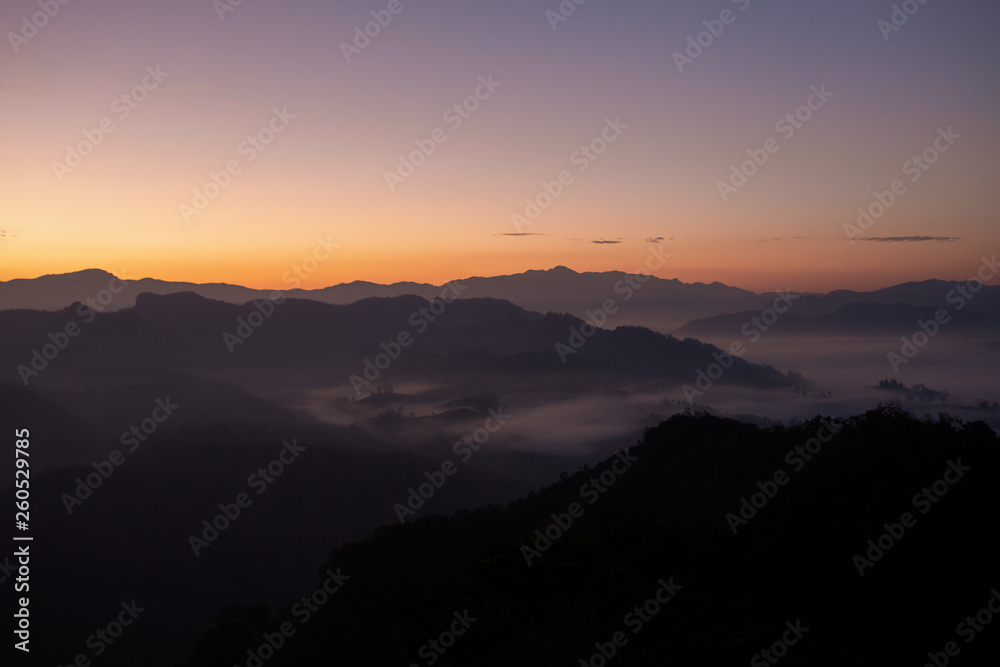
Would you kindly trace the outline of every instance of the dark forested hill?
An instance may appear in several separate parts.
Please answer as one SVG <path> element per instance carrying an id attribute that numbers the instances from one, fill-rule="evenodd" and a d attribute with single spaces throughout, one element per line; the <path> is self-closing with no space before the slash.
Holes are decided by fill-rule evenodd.
<path id="1" fill-rule="evenodd" d="M 1000 629 L 985 624 L 987 603 L 1000 604 L 1000 545 L 990 517 L 1000 501 L 1000 452 L 995 434 L 981 423 L 960 423 L 948 417 L 919 420 L 890 405 L 835 423 L 818 418 L 795 427 L 766 429 L 708 416 L 679 415 L 646 432 L 640 444 L 518 502 L 383 528 L 366 540 L 335 550 L 302 600 L 275 611 L 236 599 L 204 634 L 184 666 L 361 664 L 365 665 L 769 665 L 920 665 L 949 649 L 967 665 L 995 664 Z"/>

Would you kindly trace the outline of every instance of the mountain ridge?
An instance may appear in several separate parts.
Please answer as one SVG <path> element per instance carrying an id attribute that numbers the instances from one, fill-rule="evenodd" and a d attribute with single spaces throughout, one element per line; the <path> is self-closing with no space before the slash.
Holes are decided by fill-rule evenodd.
<path id="1" fill-rule="evenodd" d="M 94 269 L 0 282 L 0 311 L 23 309 L 57 311 L 81 301 L 102 312 L 122 310 L 133 306 L 140 293 L 161 294 L 192 292 L 211 299 L 237 305 L 260 299 L 270 299 L 276 295 L 343 306 L 369 297 L 393 297 L 411 294 L 430 300 L 439 295 L 446 284 L 458 284 L 464 288 L 458 298 L 487 297 L 501 299 L 536 312 L 567 312 L 583 319 L 609 300 L 615 301 L 614 324 L 642 326 L 666 333 L 679 330 L 689 323 L 718 316 L 766 310 L 773 300 L 773 294 L 753 292 L 718 282 L 684 283 L 675 278 L 650 277 L 641 283 L 623 271 L 581 272 L 561 266 L 490 277 L 476 276 L 457 279 L 441 285 L 407 281 L 383 284 L 360 280 L 312 289 L 256 289 L 229 283 L 197 283 L 165 281 L 149 277 L 126 282 L 108 271 Z M 944 306 L 945 295 L 963 283 L 934 279 L 923 281 L 912 281 L 867 292 L 835 290 L 825 294 L 790 292 L 798 297 L 793 312 L 802 315 L 826 315 L 852 303 L 902 303 L 919 307 Z M 1000 287 L 987 286 L 976 298 L 976 305 L 1000 312 Z"/>

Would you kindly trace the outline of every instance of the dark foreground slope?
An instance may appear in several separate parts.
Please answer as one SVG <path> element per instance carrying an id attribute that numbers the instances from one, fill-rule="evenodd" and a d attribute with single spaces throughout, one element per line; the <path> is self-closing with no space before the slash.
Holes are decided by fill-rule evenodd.
<path id="1" fill-rule="evenodd" d="M 275 612 L 255 605 L 227 607 L 184 665 L 269 665 L 662 665 L 774 664 L 793 665 L 922 665 L 953 641 L 963 665 L 996 664 L 1000 627 L 964 622 L 984 609 L 1000 582 L 1000 549 L 992 517 L 1000 501 L 1000 452 L 995 434 L 981 423 L 963 424 L 944 416 L 923 422 L 890 406 L 833 425 L 818 419 L 794 428 L 759 428 L 713 417 L 677 416 L 649 431 L 638 446 L 512 505 L 381 529 L 368 539 L 335 551 L 320 571 L 315 591 L 304 590 L 315 610 L 300 602 Z M 737 518 L 743 497 L 762 506 L 742 524 Z M 815 452 L 809 459 L 797 449 L 808 442 Z M 551 546 L 539 539 L 537 530 L 550 532 Z M 567 528 L 552 527 L 554 513 Z"/>

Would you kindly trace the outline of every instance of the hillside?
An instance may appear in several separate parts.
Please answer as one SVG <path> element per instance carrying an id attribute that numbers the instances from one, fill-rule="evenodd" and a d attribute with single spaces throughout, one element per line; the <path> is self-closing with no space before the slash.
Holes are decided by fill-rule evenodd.
<path id="1" fill-rule="evenodd" d="M 248 663 L 248 658 L 284 623 L 289 636 L 267 665 L 319 665 L 333 657 L 354 664 L 522 665 L 603 664 L 596 652 L 614 653 L 614 665 L 768 664 L 759 653 L 784 638 L 796 640 L 782 665 L 919 664 L 953 640 L 960 644 L 964 664 L 983 665 L 996 656 L 999 639 L 990 628 L 968 646 L 956 633 L 956 622 L 986 606 L 997 583 L 1000 544 L 993 530 L 982 530 L 980 508 L 994 506 L 1000 498 L 994 479 L 1000 463 L 997 437 L 982 424 L 962 424 L 948 418 L 920 421 L 889 406 L 834 424 L 817 419 L 793 428 L 758 428 L 711 417 L 677 416 L 647 432 L 640 444 L 628 450 L 628 469 L 614 457 L 515 503 L 381 529 L 368 539 L 337 549 L 319 570 L 318 585 L 333 573 L 342 585 L 307 619 L 300 603 L 271 612 L 255 605 L 229 607 L 203 637 L 184 667 Z M 440 654 L 430 641 L 446 630 L 455 612 L 477 620 Z M 794 450 L 815 436 L 830 440 L 827 428 L 838 433 L 808 460 Z M 762 502 L 756 514 L 737 519 L 743 497 Z M 590 505 L 595 477 L 616 480 Z M 566 515 L 575 501 L 584 507 L 582 517 L 571 520 Z M 550 531 L 550 548 L 536 531 Z M 799 627 L 801 636 L 787 634 L 787 627 Z M 882 555 L 867 540 L 883 543 Z M 525 558 L 527 544 L 540 550 Z M 763 488 L 773 497 L 753 496 Z"/>

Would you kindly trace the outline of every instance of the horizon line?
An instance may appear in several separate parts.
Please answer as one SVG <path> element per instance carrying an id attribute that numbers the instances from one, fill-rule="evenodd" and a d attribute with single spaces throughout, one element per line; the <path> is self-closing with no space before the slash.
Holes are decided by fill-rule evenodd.
<path id="1" fill-rule="evenodd" d="M 119 275 L 114 271 L 93 267 L 60 273 L 47 273 L 33 277 L 22 277 L 0 280 L 0 285 L 21 281 L 31 281 L 47 278 L 55 278 L 85 273 L 97 272 L 130 282 L 150 280 L 171 284 L 188 284 L 200 286 L 216 285 L 240 288 L 253 291 L 304 292 L 315 292 L 337 287 L 358 284 L 365 284 L 386 287 L 408 284 L 438 288 L 455 281 L 478 279 L 490 279 L 521 276 L 531 273 L 548 273 L 560 270 L 568 271 L 576 275 L 597 275 L 608 274 L 635 275 L 623 270 L 591 271 L 578 271 L 562 264 L 545 269 L 529 269 L 516 273 L 488 275 L 473 275 L 450 279 L 440 284 L 413 280 L 406 280 L 390 282 L 380 282 L 358 279 L 352 281 L 335 283 L 313 288 L 293 287 L 252 287 L 245 284 L 213 281 L 201 282 L 190 280 L 171 280 L 147 276 L 140 278 L 130 278 L 126 275 Z M 887 284 L 880 287 L 865 290 L 838 288 L 824 292 L 810 291 L 784 290 L 803 295 L 824 295 L 840 291 L 861 293 L 878 291 L 909 284 L 918 284 L 928 282 L 958 283 L 964 281 L 934 277 L 920 280 L 910 280 Z M 674 282 L 691 286 L 719 286 L 736 289 L 755 294 L 768 294 L 776 290 L 770 290 L 762 292 L 732 284 L 716 281 L 708 283 L 700 281 L 685 282 L 676 277 L 670 278 L 649 274 L 653 278 L 667 282 Z"/>

